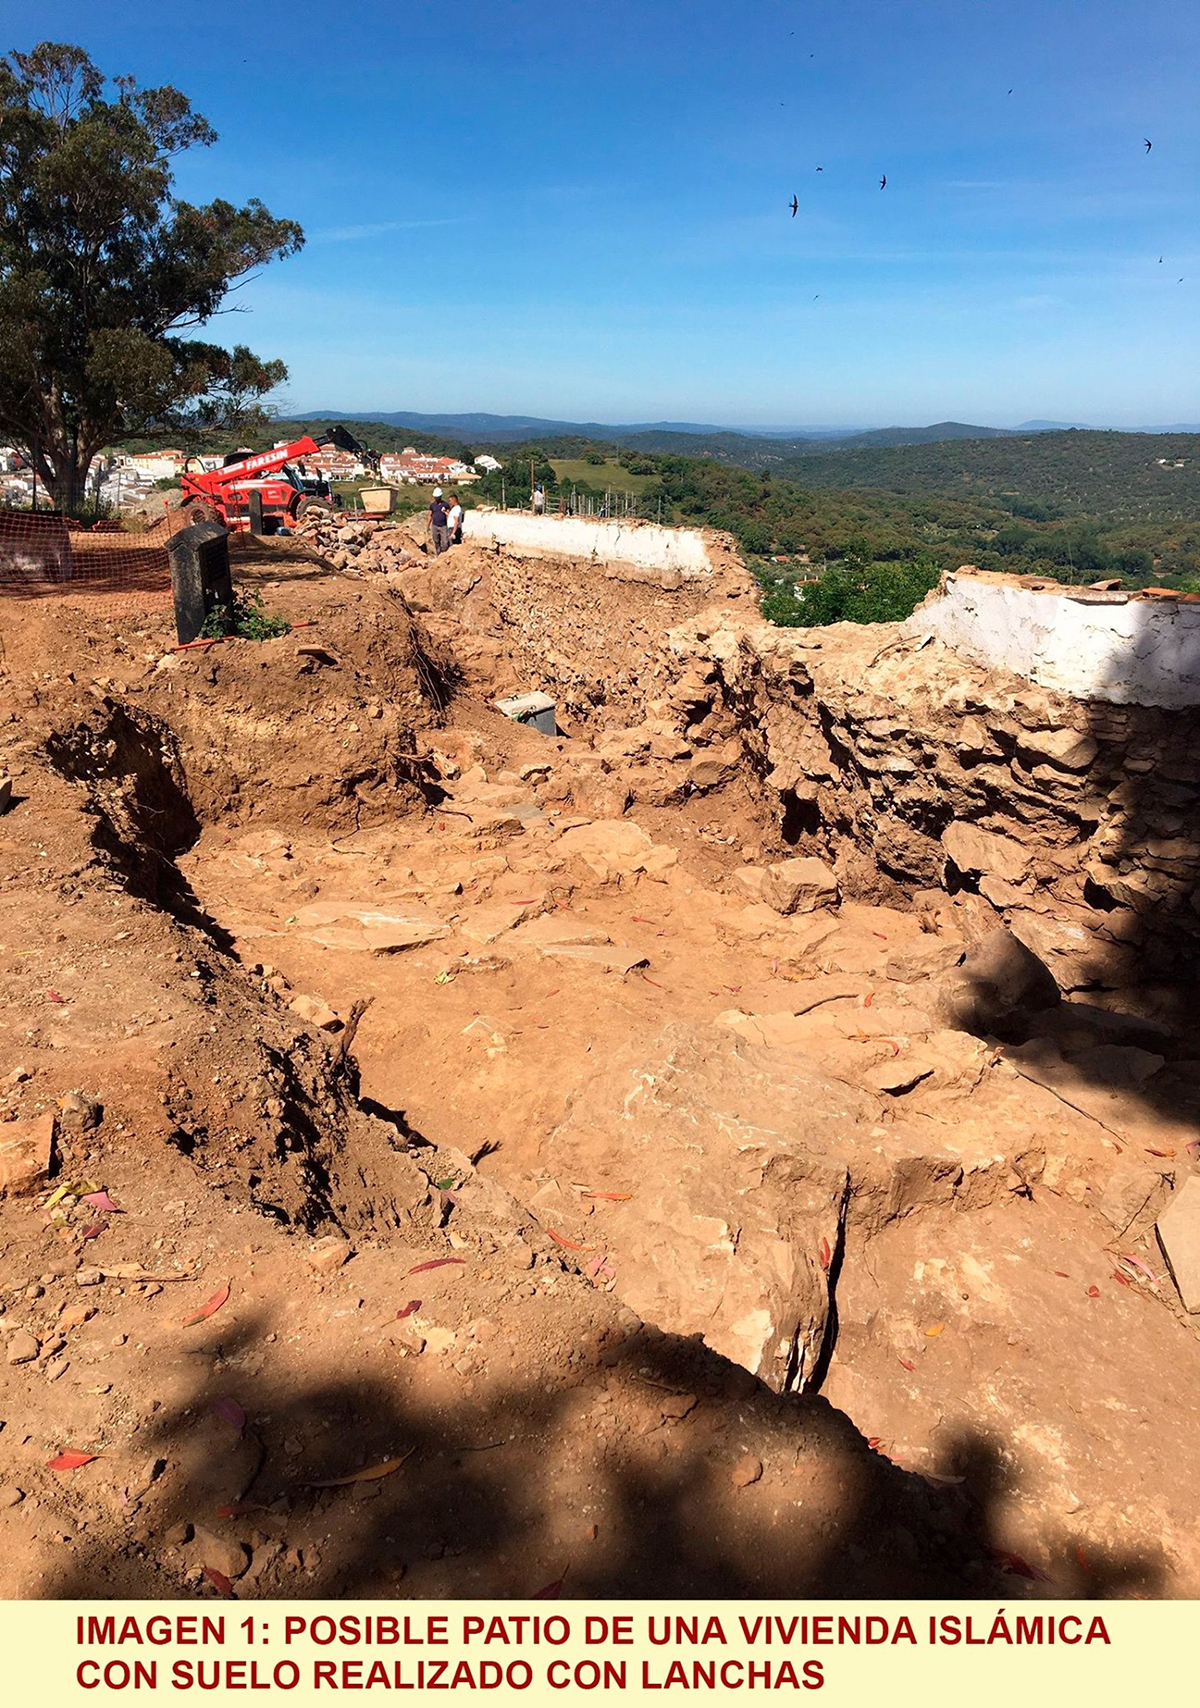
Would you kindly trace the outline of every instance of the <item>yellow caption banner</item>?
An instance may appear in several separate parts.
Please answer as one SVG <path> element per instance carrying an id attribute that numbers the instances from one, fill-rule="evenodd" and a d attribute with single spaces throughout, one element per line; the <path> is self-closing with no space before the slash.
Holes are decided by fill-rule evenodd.
<path id="1" fill-rule="evenodd" d="M 699 1602 L 494 1602 L 213 1602 L 197 1606 L 173 1602 L 1 1603 L 7 1702 L 54 1707 L 137 1699 L 284 1702 L 332 1702 L 341 1698 L 437 1702 L 451 1691 L 506 1708 L 514 1705 L 690 1701 L 752 1697 L 837 1704 L 841 1708 L 969 1703 L 970 1708 L 1028 1708 L 1038 1703 L 1117 1702 L 1193 1690 L 1193 1649 L 1200 1627 L 1195 1602 Z"/>

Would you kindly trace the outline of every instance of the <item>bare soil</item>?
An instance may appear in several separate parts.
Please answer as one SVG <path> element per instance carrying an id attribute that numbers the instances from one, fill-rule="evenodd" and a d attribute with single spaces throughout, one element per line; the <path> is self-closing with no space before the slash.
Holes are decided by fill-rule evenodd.
<path id="1" fill-rule="evenodd" d="M 791 854 L 751 778 L 704 780 L 667 729 L 644 733 L 645 689 L 631 673 L 609 699 L 574 694 L 567 737 L 546 738 L 499 716 L 491 699 L 528 679 L 528 643 L 495 618 L 494 565 L 464 547 L 447 558 L 438 597 L 410 533 L 424 600 L 394 572 L 333 569 L 294 541 L 237 547 L 238 576 L 299 625 L 287 638 L 178 652 L 164 610 L 95 619 L 83 601 L 5 606 L 2 702 L 15 802 L 0 822 L 0 1116 L 9 1123 L 58 1112 L 52 1175 L 1 1201 L 0 1593 L 6 1596 L 883 1595 L 1194 1595 L 1200 1577 L 1194 1514 L 1199 1347 L 1144 1221 L 1119 1238 L 1094 1206 L 1131 1161 L 1113 1126 L 1137 1129 L 1139 1168 L 1174 1184 L 1193 1168 L 1186 1094 L 1175 1117 L 1125 1087 L 1101 1121 L 1021 1071 L 1021 1047 L 949 1030 L 934 1008 L 927 969 L 970 932 L 970 898 L 912 907 L 853 902 L 783 918 L 753 899 L 737 871 Z M 695 613 L 698 592 L 639 589 L 589 578 L 589 650 L 634 657 L 630 618 L 648 633 Z M 800 1332 L 759 1332 L 781 1293 L 816 1299 L 808 1363 Z M 1089 1049 L 1112 1028 L 1077 1001 L 1052 1023 Z M 1194 1045 L 1176 1031 L 1153 1045 L 1184 1081 Z M 72 1469 L 49 1466 L 63 1451 L 95 1455 Z"/>

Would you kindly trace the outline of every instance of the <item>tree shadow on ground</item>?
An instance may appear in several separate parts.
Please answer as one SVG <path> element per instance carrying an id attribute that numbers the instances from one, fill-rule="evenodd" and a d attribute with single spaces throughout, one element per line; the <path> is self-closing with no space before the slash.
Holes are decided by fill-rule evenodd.
<path id="1" fill-rule="evenodd" d="M 197 1377 L 185 1400 L 160 1411 L 139 1431 L 137 1453 L 159 1462 L 156 1482 L 126 1502 L 118 1486 L 119 1528 L 77 1523 L 69 1561 L 45 1577 L 41 1593 L 50 1598 L 166 1597 L 219 1593 L 221 1579 L 193 1581 L 205 1565 L 230 1574 L 228 1557 L 206 1533 L 183 1545 L 179 1526 L 195 1526 L 243 1549 L 252 1563 L 233 1588 L 238 1598 L 831 1597 L 1155 1596 L 1167 1593 L 1165 1559 L 1149 1553 L 1108 1554 L 1067 1545 L 1047 1580 L 999 1541 L 1008 1473 L 994 1444 L 966 1433 L 949 1448 L 947 1473 L 935 1482 L 902 1469 L 871 1449 L 847 1418 L 818 1398 L 777 1395 L 696 1341 L 645 1329 L 543 1372 L 464 1382 L 455 1396 L 436 1399 L 408 1370 L 423 1360 L 401 1360 L 394 1377 L 348 1373 L 336 1380 L 290 1384 L 285 1360 L 274 1380 L 232 1374 L 269 1324 L 249 1319 L 197 1358 Z M 249 1418 L 243 1435 L 213 1416 L 212 1404 L 234 1381 Z M 376 1479 L 319 1486 L 404 1456 L 403 1464 Z M 84 1484 L 75 1481 L 61 1499 L 84 1502 Z"/>

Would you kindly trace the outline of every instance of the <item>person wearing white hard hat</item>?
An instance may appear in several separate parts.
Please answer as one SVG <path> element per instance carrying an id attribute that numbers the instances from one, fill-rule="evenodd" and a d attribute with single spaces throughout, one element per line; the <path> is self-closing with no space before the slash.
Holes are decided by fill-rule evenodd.
<path id="1" fill-rule="evenodd" d="M 429 510 L 430 524 L 435 555 L 440 555 L 448 549 L 450 541 L 450 533 L 448 523 L 448 508 L 443 499 L 441 487 L 435 487 Z"/>

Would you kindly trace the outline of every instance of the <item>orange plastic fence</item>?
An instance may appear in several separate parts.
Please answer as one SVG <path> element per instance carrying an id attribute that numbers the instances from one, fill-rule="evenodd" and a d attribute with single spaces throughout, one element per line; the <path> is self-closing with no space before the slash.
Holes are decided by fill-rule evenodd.
<path id="1" fill-rule="evenodd" d="M 173 510 L 135 532 L 130 524 L 102 522 L 91 526 L 58 513 L 0 508 L 0 599 L 55 599 L 101 607 L 106 614 L 147 609 L 171 603 L 171 584 L 167 542 L 173 532 L 187 524 L 187 516 Z"/>

